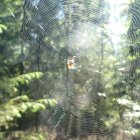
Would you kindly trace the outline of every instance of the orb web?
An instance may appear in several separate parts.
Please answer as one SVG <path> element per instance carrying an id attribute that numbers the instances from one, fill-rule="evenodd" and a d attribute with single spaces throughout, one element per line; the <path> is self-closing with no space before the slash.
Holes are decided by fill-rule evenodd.
<path id="1" fill-rule="evenodd" d="M 35 82 L 31 83 L 30 87 L 32 96 L 36 98 L 53 98 L 57 100 L 57 104 L 56 108 L 46 115 L 42 112 L 39 117 L 41 123 L 46 125 L 51 130 L 55 130 L 57 134 L 57 139 L 78 139 L 82 138 L 87 139 L 113 139 L 118 138 L 118 135 L 123 135 L 122 133 L 127 130 L 127 122 L 122 114 L 118 114 L 121 104 L 118 100 L 125 95 L 125 90 L 128 90 L 129 95 L 137 86 L 138 75 L 135 75 L 136 71 L 139 66 L 139 59 L 137 58 L 133 61 L 127 60 L 127 57 L 136 55 L 139 51 L 138 35 L 140 15 L 139 10 L 139 3 L 133 4 L 129 7 L 130 2 L 124 4 L 116 3 L 114 5 L 108 1 L 104 0 L 89 0 L 85 1 L 81 0 L 25 0 L 23 7 L 23 16 L 20 37 L 24 43 L 24 50 L 26 50 L 24 61 L 25 63 L 25 71 L 41 71 L 45 74 L 43 78 Z M 69 60 L 73 60 L 73 66 L 70 70 L 67 65 Z M 122 117 L 124 121 L 123 127 L 119 127 Z M 112 12 L 114 7 L 116 13 Z M 125 24 L 127 19 L 128 25 Z M 30 64 L 26 64 L 29 60 Z"/>

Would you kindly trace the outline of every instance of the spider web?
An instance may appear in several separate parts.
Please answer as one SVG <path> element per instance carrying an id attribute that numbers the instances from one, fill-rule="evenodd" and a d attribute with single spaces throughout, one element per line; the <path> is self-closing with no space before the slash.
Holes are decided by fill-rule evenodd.
<path id="1" fill-rule="evenodd" d="M 49 113 L 44 112 L 39 115 L 40 123 L 45 124 L 49 127 L 50 130 L 55 130 L 57 134 L 57 139 L 78 139 L 82 138 L 87 139 L 116 139 L 118 132 L 121 136 L 121 130 L 124 131 L 127 126 L 124 122 L 123 128 L 119 128 L 118 126 L 120 118 L 116 112 L 120 110 L 120 106 L 117 101 L 113 101 L 113 96 L 117 99 L 121 97 L 126 85 L 122 82 L 130 83 L 131 75 L 124 74 L 123 68 L 129 69 L 129 73 L 133 74 L 138 64 L 132 64 L 127 61 L 125 52 L 122 48 L 126 46 L 125 40 L 127 37 L 126 33 L 128 29 L 129 46 L 135 40 L 136 33 L 127 28 L 130 26 L 125 25 L 125 20 L 128 20 L 132 19 L 132 26 L 139 29 L 139 15 L 137 11 L 133 18 L 131 17 L 133 10 L 131 8 L 128 10 L 129 3 L 125 3 L 121 5 L 117 4 L 112 8 L 108 1 L 98 0 L 89 0 L 85 1 L 81 0 L 25 0 L 23 7 L 23 16 L 20 37 L 23 43 L 23 58 L 25 71 L 42 71 L 45 76 L 40 80 L 32 83 L 30 86 L 32 96 L 36 98 L 43 98 L 48 97 L 55 98 L 58 103 L 57 107 Z M 75 65 L 73 69 L 69 69 L 67 65 L 69 59 L 74 59 Z M 126 26 L 125 32 L 119 32 L 119 27 Z M 137 51 L 138 47 L 132 47 L 132 50 Z M 136 9 L 140 6 L 138 4 L 132 8 Z M 117 21 L 120 20 L 121 16 L 122 16 L 121 22 Z M 26 64 L 26 62 L 30 62 L 30 64 Z M 124 36 L 124 41 L 121 37 Z M 122 8 L 117 8 L 119 6 Z"/>

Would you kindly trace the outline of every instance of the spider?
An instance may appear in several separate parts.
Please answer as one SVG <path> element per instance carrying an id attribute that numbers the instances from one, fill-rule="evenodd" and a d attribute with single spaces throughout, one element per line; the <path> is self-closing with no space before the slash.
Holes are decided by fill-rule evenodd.
<path id="1" fill-rule="evenodd" d="M 67 61 L 67 65 L 68 69 L 75 69 L 76 67 L 75 68 L 76 63 L 75 62 L 75 58 L 73 57 L 69 57 Z"/>

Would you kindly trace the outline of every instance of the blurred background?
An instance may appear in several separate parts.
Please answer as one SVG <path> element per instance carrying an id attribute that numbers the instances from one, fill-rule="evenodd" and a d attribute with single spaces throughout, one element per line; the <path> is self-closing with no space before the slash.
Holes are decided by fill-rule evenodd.
<path id="1" fill-rule="evenodd" d="M 140 0 L 72 0 L 1 0 L 0 3 L 0 92 L 0 140 L 140 140 L 140 135 L 140 67 Z"/>

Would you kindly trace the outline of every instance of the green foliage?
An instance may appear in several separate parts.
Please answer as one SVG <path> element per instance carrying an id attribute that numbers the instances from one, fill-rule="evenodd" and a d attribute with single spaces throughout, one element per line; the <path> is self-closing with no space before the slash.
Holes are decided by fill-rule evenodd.
<path id="1" fill-rule="evenodd" d="M 24 2 L 21 0 L 1 0 L 0 5 L 0 46 L 0 82 L 0 131 L 4 131 L 4 133 L 0 133 L 0 139 L 5 140 L 17 139 L 26 140 L 44 140 L 43 134 L 39 133 L 35 133 L 34 131 L 28 132 L 16 132 L 15 129 L 17 129 L 19 125 L 18 119 L 24 120 L 24 116 L 29 116 L 29 119 L 32 115 L 36 115 L 37 112 L 40 112 L 55 107 L 57 103 L 53 98 L 39 98 L 38 100 L 32 97 L 31 98 L 31 93 L 29 87 L 32 81 L 33 82 L 37 82 L 45 75 L 41 72 L 37 72 L 39 71 L 38 69 L 36 73 L 34 70 L 27 73 L 24 72 L 24 68 L 25 64 L 21 58 L 21 53 L 22 47 L 18 40 L 19 38 L 19 29 L 21 22 L 20 18 L 21 14 L 21 6 Z M 12 134 L 8 134 L 9 130 L 13 131 Z M 26 62 L 30 64 L 30 61 Z M 39 92 L 36 94 L 40 94 Z M 31 126 L 31 130 L 33 126 Z"/>
<path id="2" fill-rule="evenodd" d="M 38 79 L 43 76 L 43 73 L 41 72 L 31 72 L 33 73 L 23 74 L 18 76 L 10 79 L 10 82 L 13 83 L 13 87 L 15 85 L 16 86 L 20 84 L 24 85 L 29 83 L 30 81 L 34 79 Z"/>
<path id="3" fill-rule="evenodd" d="M 5 129 L 9 129 L 9 127 L 13 126 L 11 125 L 16 125 L 16 121 L 15 123 L 16 118 L 21 118 L 23 113 L 25 114 L 31 112 L 29 113 L 34 113 L 36 112 L 45 110 L 47 106 L 51 107 L 55 107 L 57 103 L 54 99 L 44 99 L 33 101 L 28 98 L 28 96 L 24 95 L 22 96 L 20 96 L 10 99 L 7 103 L 3 104 L 0 105 L 0 127 L 4 127 Z"/>
<path id="4" fill-rule="evenodd" d="M 18 140 L 46 140 L 45 136 L 43 136 L 45 135 L 41 133 L 29 132 L 31 131 L 27 132 L 20 131 L 16 131 L 11 133 L 10 132 L 6 132 L 8 133 L 4 132 L 0 134 L 0 139 L 5 140 L 17 139 Z"/>
<path id="5" fill-rule="evenodd" d="M 22 85 L 27 85 L 32 81 L 35 79 L 37 80 L 43 76 L 43 73 L 41 72 L 31 72 L 33 73 L 24 74 L 17 76 L 13 78 L 10 78 L 9 81 L 9 86 L 11 89 L 11 91 L 16 92 L 19 90 L 17 88 Z"/>
<path id="6" fill-rule="evenodd" d="M 0 25 L 0 34 L 5 30 L 7 30 L 7 27 L 5 25 L 1 24 Z"/>
<path id="7" fill-rule="evenodd" d="M 13 98 L 7 100 L 6 103 L 2 103 L 0 106 L 0 128 L 10 129 L 10 127 L 15 126 L 17 126 L 16 121 L 17 118 L 21 118 L 23 113 L 25 114 L 30 112 L 33 113 L 40 111 L 41 111 L 45 110 L 47 106 L 51 107 L 55 107 L 57 103 L 54 99 L 41 99 L 34 101 L 31 99 L 26 95 L 20 95 L 22 96 L 17 96 Z M 17 95 L 18 89 L 18 87 L 21 85 L 29 84 L 32 80 L 41 78 L 43 75 L 43 73 L 41 72 L 34 72 L 30 73 L 17 76 L 8 80 L 7 79 L 8 84 L 9 88 L 8 86 L 9 92 L 12 91 L 13 91 L 12 95 L 13 94 L 14 95 L 14 91 L 15 91 Z M 3 88 L 6 88 L 6 86 L 3 86 Z"/>
<path id="8" fill-rule="evenodd" d="M 21 140 L 30 140 L 28 139 L 33 140 L 45 140 L 47 139 L 43 137 L 43 134 L 39 133 L 41 134 L 37 133 L 23 133 L 23 132 L 19 135 L 20 139 Z M 20 135 L 21 135 L 21 136 L 20 137 Z"/>

